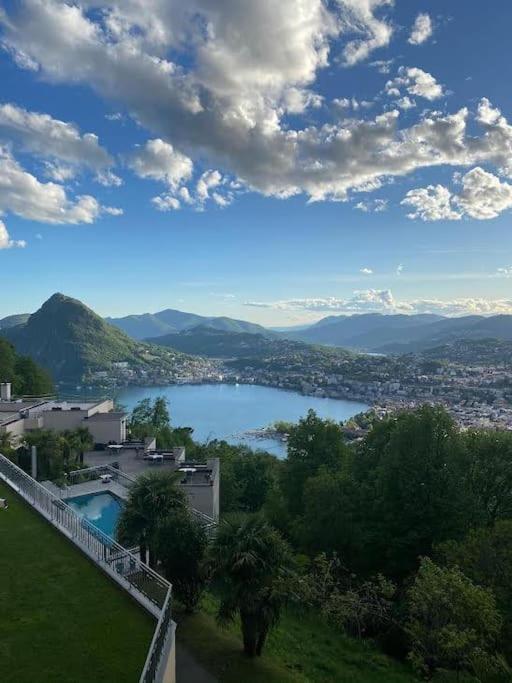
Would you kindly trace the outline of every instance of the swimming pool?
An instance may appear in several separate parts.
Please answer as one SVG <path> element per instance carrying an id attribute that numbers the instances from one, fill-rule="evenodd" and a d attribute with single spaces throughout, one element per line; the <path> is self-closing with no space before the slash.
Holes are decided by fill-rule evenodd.
<path id="1" fill-rule="evenodd" d="M 125 504 L 122 500 L 110 492 L 105 491 L 98 493 L 88 494 L 69 499 L 65 502 L 74 510 L 102 532 L 115 539 L 115 529 L 118 517 Z"/>

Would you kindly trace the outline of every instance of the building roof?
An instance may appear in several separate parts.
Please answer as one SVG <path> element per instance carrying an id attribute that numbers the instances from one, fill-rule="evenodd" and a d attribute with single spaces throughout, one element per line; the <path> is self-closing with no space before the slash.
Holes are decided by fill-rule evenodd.
<path id="1" fill-rule="evenodd" d="M 123 412 L 111 412 L 107 413 L 96 413 L 88 418 L 86 419 L 89 421 L 107 421 L 120 420 L 126 418 L 127 414 Z"/>
<path id="2" fill-rule="evenodd" d="M 14 421 L 21 419 L 19 413 L 20 412 L 6 412 L 2 411 L 1 413 L 0 411 L 0 425 L 1 425 Z"/>
<path id="3" fill-rule="evenodd" d="M 41 401 L 0 401 L 0 413 L 9 412 L 7 413 L 19 412 L 36 406 L 41 404 Z"/>

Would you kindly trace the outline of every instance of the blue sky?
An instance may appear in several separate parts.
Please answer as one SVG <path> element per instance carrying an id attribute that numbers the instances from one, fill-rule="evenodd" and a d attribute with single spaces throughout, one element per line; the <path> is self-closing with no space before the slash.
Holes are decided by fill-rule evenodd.
<path id="1" fill-rule="evenodd" d="M 172 307 L 208 315 L 227 315 L 272 325 L 293 325 L 331 314 L 367 312 L 511 313 L 512 239 L 512 104 L 510 99 L 512 4 L 495 1 L 485 8 L 476 1 L 300 0 L 221 0 L 213 5 L 203 0 L 183 4 L 177 0 L 88 0 L 76 5 L 55 0 L 7 0 L 0 15 L 0 316 L 34 310 L 56 290 L 78 297 L 104 315 L 123 315 Z"/>

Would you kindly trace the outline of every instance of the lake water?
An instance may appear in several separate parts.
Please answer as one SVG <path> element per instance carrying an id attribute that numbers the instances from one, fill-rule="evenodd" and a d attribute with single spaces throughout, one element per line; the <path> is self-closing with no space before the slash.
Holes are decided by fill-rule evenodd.
<path id="1" fill-rule="evenodd" d="M 194 428 L 193 436 L 196 441 L 203 442 L 214 439 L 222 439 L 235 444 L 242 443 L 252 447 L 264 449 L 280 457 L 286 455 L 286 446 L 277 440 L 246 435 L 247 431 L 266 427 L 279 420 L 295 422 L 312 408 L 322 417 L 343 421 L 360 412 L 367 410 L 369 406 L 358 402 L 306 396 L 293 392 L 255 385 L 206 384 L 202 385 L 173 385 L 161 387 L 130 387 L 120 390 L 116 397 L 119 403 L 129 412 L 140 399 L 165 396 L 169 403 L 172 426 L 189 426 Z"/>

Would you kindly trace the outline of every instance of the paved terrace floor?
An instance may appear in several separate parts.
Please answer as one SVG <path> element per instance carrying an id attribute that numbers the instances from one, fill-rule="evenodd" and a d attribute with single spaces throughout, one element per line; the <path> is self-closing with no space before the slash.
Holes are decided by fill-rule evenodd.
<path id="1" fill-rule="evenodd" d="M 181 463 L 177 464 L 172 460 L 165 460 L 157 464 L 144 460 L 141 454 L 137 456 L 135 450 L 129 449 L 123 449 L 119 454 L 112 454 L 107 451 L 94 451 L 85 453 L 84 458 L 85 464 L 90 467 L 101 465 L 111 465 L 114 461 L 118 463 L 122 472 L 134 478 L 147 471 L 160 471 L 164 470 L 173 471 L 177 469 Z M 210 516 L 214 516 L 213 505 L 213 489 L 208 486 L 185 486 L 184 488 L 190 502 L 190 505 L 201 512 Z M 84 491 L 85 494 L 93 491 Z M 73 495 L 81 495 L 78 493 L 73 493 Z"/>
<path id="2" fill-rule="evenodd" d="M 138 681 L 155 627 L 155 621 L 88 560 L 55 529 L 44 520 L 8 487 L 0 482 L 0 497 L 8 498 L 9 510 L 0 510 L 0 682 L 8 683 L 134 683 Z"/>

